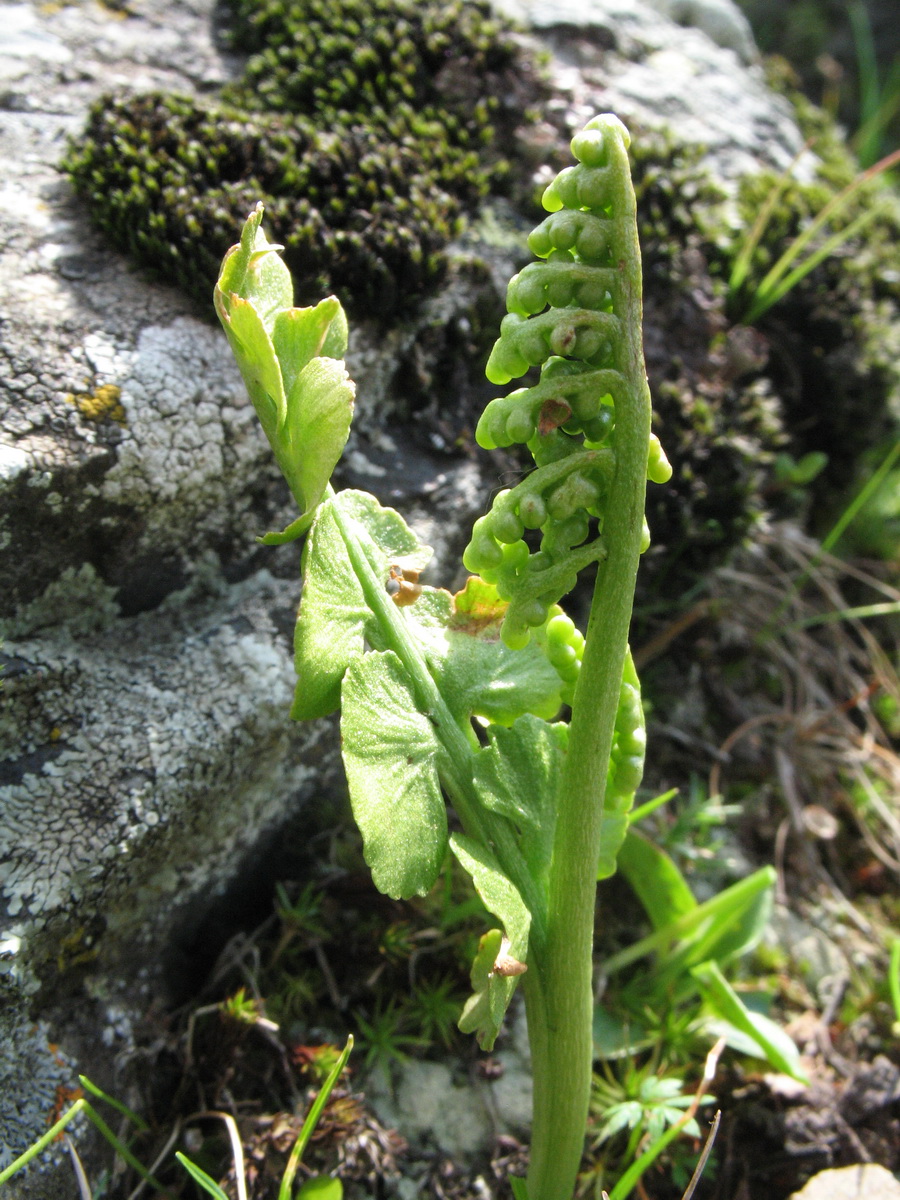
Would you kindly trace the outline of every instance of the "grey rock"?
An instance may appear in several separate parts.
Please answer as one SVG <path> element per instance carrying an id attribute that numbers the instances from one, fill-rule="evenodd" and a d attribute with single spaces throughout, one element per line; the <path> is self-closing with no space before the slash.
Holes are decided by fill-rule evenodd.
<path id="1" fill-rule="evenodd" d="M 823 1171 L 810 1179 L 802 1189 L 791 1196 L 790 1200 L 900 1200 L 900 1182 L 883 1166 L 867 1163 Z"/>
<path id="2" fill-rule="evenodd" d="M 365 1087 L 366 1096 L 381 1121 L 398 1129 L 404 1138 L 420 1152 L 437 1151 L 460 1163 L 470 1161 L 489 1150 L 493 1137 L 493 1127 L 482 1090 L 466 1082 L 458 1082 L 448 1064 L 413 1060 L 396 1067 L 396 1084 L 390 1081 L 384 1071 L 376 1070 L 368 1077 Z"/>
<path id="3" fill-rule="evenodd" d="M 0 1094 L 4 1099 L 0 1112 L 0 1169 L 4 1169 L 47 1128 L 47 1116 L 54 1111 L 60 1088 L 72 1089 L 77 1082 L 73 1065 L 54 1043 L 46 1022 L 35 1023 L 30 1017 L 20 991 L 7 979 L 0 977 Z M 13 1176 L 13 1183 L 4 1186 L 4 1195 L 17 1186 Z M 36 1169 L 46 1168 L 53 1165 L 44 1160 Z"/>
<path id="4" fill-rule="evenodd" d="M 396 1067 L 393 1080 L 381 1069 L 374 1070 L 365 1082 L 365 1094 L 383 1123 L 394 1126 L 418 1151 L 438 1151 L 459 1164 L 468 1164 L 492 1150 L 497 1134 L 510 1134 L 527 1139 L 531 1125 L 532 1086 L 525 1006 L 516 998 L 509 1013 L 509 1037 L 504 1037 L 504 1048 L 492 1056 L 501 1069 L 496 1079 L 463 1079 L 445 1063 L 412 1061 Z"/>
<path id="5" fill-rule="evenodd" d="M 823 1002 L 827 1002 L 836 983 L 850 978 L 850 964 L 843 952 L 823 928 L 791 912 L 783 906 L 776 906 L 770 924 L 764 936 L 789 956 L 793 969 L 802 977 L 807 986 L 817 993 Z"/>
<path id="6" fill-rule="evenodd" d="M 479 1096 L 468 1087 L 453 1084 L 450 1069 L 442 1063 L 414 1062 L 406 1067 L 398 1093 L 398 1106 L 403 1122 L 414 1136 L 432 1139 L 441 1151 L 459 1162 L 471 1161 L 490 1144 L 492 1129 L 485 1107 Z"/>
<path id="7" fill-rule="evenodd" d="M 873 1113 L 885 1108 L 900 1099 L 900 1069 L 884 1055 L 878 1055 L 871 1064 L 862 1067 L 855 1073 L 841 1096 L 840 1105 L 841 1116 L 852 1125 L 860 1123 Z"/>
<path id="8" fill-rule="evenodd" d="M 162 991 L 163 977 L 176 986 L 193 965 L 178 959 L 178 946 L 189 950 L 207 916 L 253 857 L 253 847 L 270 840 L 319 788 L 326 725 L 296 727 L 285 719 L 294 684 L 288 645 L 276 622 L 289 628 L 297 586 L 260 571 L 237 586 L 227 586 L 211 561 L 188 595 L 175 593 L 153 612 L 123 619 L 109 606 L 109 590 L 86 568 L 75 578 L 60 578 L 54 596 L 31 605 L 20 616 L 16 639 L 6 640 L 3 704 L 0 710 L 0 880 L 4 901 L 0 969 L 7 972 L 6 992 L 0 995 L 0 1019 L 11 1021 L 3 997 L 26 999 L 47 964 L 61 982 L 78 962 L 92 962 L 91 997 L 71 997 L 66 1016 L 71 1029 L 78 1029 L 80 1008 L 100 1005 L 94 1057 L 130 1052 L 129 1017 Z M 49 1107 L 22 1071 L 21 1094 L 0 1087 L 0 1153 L 14 1158 L 44 1131 Z M 4 1044 L 7 1052 L 30 1042 L 24 1035 Z M 99 1065 L 93 1060 L 79 1067 L 92 1075 Z M 29 1055 L 29 1070 L 41 1062 L 36 1052 Z M 65 1030 L 55 1029 L 52 1040 L 65 1040 Z M 45 624 L 52 610 L 57 624 Z"/>
<path id="9" fill-rule="evenodd" d="M 615 111 L 625 122 L 671 132 L 680 143 L 704 148 L 712 178 L 724 187 L 733 186 L 741 177 L 765 166 L 783 171 L 804 146 L 788 102 L 770 92 L 758 63 L 748 26 L 736 6 L 726 0 L 694 3 L 690 0 L 512 0 L 496 0 L 501 9 L 542 35 L 554 50 L 551 67 L 558 92 L 567 105 L 567 119 L 574 131 L 598 111 Z M 808 152 L 795 168 L 798 179 L 810 174 L 817 160 Z"/>
<path id="10" fill-rule="evenodd" d="M 85 611 L 74 608 L 71 623 L 35 630 L 43 635 L 7 641 L 3 713 L 0 719 L 4 817 L 0 881 L 6 901 L 7 934 L 21 932 L 21 924 L 73 904 L 89 904 L 114 905 L 116 891 L 128 896 L 119 918 L 146 922 L 145 906 L 157 906 L 167 890 L 182 896 L 220 873 L 243 840 L 282 807 L 285 790 L 295 791 L 313 772 L 295 761 L 299 742 L 307 743 L 315 726 L 299 731 L 284 720 L 294 686 L 290 659 L 274 628 L 273 613 L 290 610 L 296 587 L 262 573 L 204 602 L 192 604 L 177 592 L 153 613 L 132 619 L 110 618 L 103 606 L 104 589 L 83 572 L 80 581 L 60 580 L 59 593 L 84 599 L 93 586 L 100 601 L 93 632 L 84 633 Z M 232 786 L 236 765 L 242 766 L 241 805 L 224 809 L 218 801 Z M 144 925 L 144 936 L 150 941 L 158 931 Z M 40 621 L 41 605 L 29 609 Z"/>
<path id="11" fill-rule="evenodd" d="M 489 1083 L 490 1094 L 500 1131 L 514 1134 L 521 1138 L 528 1138 L 531 1129 L 533 1084 L 530 1068 L 530 1052 L 524 1004 L 512 1007 L 511 1037 L 509 1045 L 497 1053 L 496 1057 L 503 1069 L 502 1074 Z"/>
<path id="12" fill-rule="evenodd" d="M 653 7 L 677 24 L 697 28 L 707 35 L 717 46 L 734 51 L 743 63 L 752 63 L 758 56 L 750 25 L 743 13 L 731 0 L 649 0 Z"/>

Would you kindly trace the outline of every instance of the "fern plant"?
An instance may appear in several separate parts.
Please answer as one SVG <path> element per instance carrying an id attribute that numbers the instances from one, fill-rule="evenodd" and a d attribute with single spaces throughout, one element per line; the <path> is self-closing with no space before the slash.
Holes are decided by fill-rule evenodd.
<path id="1" fill-rule="evenodd" d="M 430 555 L 399 515 L 360 490 L 333 491 L 329 479 L 347 438 L 355 393 L 343 363 L 347 321 L 333 296 L 311 309 L 294 309 L 290 276 L 263 232 L 260 206 L 223 262 L 215 304 L 260 418 L 301 512 L 291 526 L 263 539 L 272 544 L 305 535 L 302 596 L 295 640 L 298 681 L 292 716 L 305 720 L 341 712 L 342 750 L 353 810 L 375 884 L 393 898 L 427 893 L 437 879 L 449 845 L 498 924 L 481 938 L 459 1027 L 491 1048 L 517 985 L 524 988 L 534 1075 L 534 1120 L 527 1193 L 530 1200 L 571 1200 L 584 1141 L 591 1083 L 591 975 L 596 880 L 613 873 L 643 765 L 645 737 L 639 685 L 627 646 L 636 570 L 648 537 L 643 515 L 646 480 L 666 481 L 671 469 L 650 429 L 651 413 L 641 345 L 641 270 L 625 127 L 614 116 L 597 116 L 571 142 L 577 163 L 563 171 L 543 194 L 548 216 L 528 240 L 537 259 L 509 283 L 506 317 L 486 371 L 500 385 L 540 368 L 538 382 L 490 402 L 475 436 L 486 449 L 524 443 L 536 467 L 518 486 L 498 494 L 475 528 L 463 559 L 472 576 L 457 596 L 419 581 Z M 584 636 L 559 606 L 583 570 L 595 567 L 597 584 Z M 455 812 L 462 831 L 448 832 L 447 803 Z"/>

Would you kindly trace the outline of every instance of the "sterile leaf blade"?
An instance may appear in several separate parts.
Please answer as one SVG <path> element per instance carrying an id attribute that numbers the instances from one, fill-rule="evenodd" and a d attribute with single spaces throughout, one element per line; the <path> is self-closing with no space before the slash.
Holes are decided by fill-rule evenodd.
<path id="1" fill-rule="evenodd" d="M 341 691 L 341 723 L 342 751 L 354 816 L 362 834 L 365 858 L 380 891 L 398 900 L 426 894 L 437 878 L 447 849 L 447 817 L 436 765 L 441 748 L 430 720 L 416 710 L 412 689 L 400 659 L 392 652 L 370 652 L 350 662 Z"/>

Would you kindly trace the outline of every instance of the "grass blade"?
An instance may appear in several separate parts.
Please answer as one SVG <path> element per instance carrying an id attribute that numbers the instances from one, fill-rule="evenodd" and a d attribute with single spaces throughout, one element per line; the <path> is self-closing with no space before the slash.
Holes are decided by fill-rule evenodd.
<path id="1" fill-rule="evenodd" d="M 291 1189 L 295 1175 L 306 1147 L 315 1129 L 332 1091 L 342 1073 L 354 1044 L 354 1040 L 351 1033 L 338 1060 L 316 1097 L 305 1119 L 301 1130 L 291 1152 L 279 1189 L 278 1200 L 291 1200 Z"/>
<path id="2" fill-rule="evenodd" d="M 752 258 L 768 225 L 775 207 L 790 180 L 793 171 L 803 154 L 811 147 L 813 139 L 809 138 L 778 179 L 770 192 L 746 238 L 734 263 L 728 284 L 729 295 L 734 296 L 742 285 L 747 276 Z"/>
<path id="3" fill-rule="evenodd" d="M 888 981 L 895 1018 L 895 1030 L 900 1021 L 900 938 L 895 938 L 891 946 Z"/>
<path id="4" fill-rule="evenodd" d="M 822 552 L 826 553 L 831 550 L 858 513 L 877 490 L 900 456 L 900 440 L 898 440 L 889 451 L 879 466 L 838 520 L 822 542 Z"/>
<path id="5" fill-rule="evenodd" d="M 78 1075 L 79 1081 L 85 1090 L 108 1104 L 115 1110 L 132 1122 L 140 1132 L 147 1132 L 149 1128 L 146 1122 L 123 1103 L 108 1094 L 83 1075 Z"/>
<path id="6" fill-rule="evenodd" d="M 98 1130 L 125 1162 L 163 1195 L 168 1195 L 167 1189 L 157 1180 L 150 1173 L 123 1142 L 119 1139 L 91 1105 L 85 1100 L 85 1113 Z"/>
<path id="7" fill-rule="evenodd" d="M 181 1163 L 196 1182 L 215 1200 L 229 1200 L 227 1195 L 209 1175 L 185 1156 L 182 1152 L 178 1151 L 174 1157 Z"/>
<path id="8" fill-rule="evenodd" d="M 662 806 L 678 795 L 680 788 L 674 787 L 632 810 L 628 817 L 629 827 L 636 825 Z"/>
<path id="9" fill-rule="evenodd" d="M 876 214 L 875 210 L 871 210 L 858 216 L 849 226 L 832 234 L 825 242 L 779 281 L 766 290 L 764 281 L 756 291 L 753 302 L 745 318 L 748 323 L 753 322 L 776 303 L 826 258 L 855 236 Z"/>
<path id="10" fill-rule="evenodd" d="M 93 1200 L 92 1192 L 82 1162 L 72 1141 L 68 1134 L 64 1133 L 63 1138 L 71 1160 L 81 1200 Z"/>
<path id="11" fill-rule="evenodd" d="M 856 153 L 863 166 L 867 166 L 876 160 L 881 139 L 877 119 L 881 103 L 881 92 L 877 59 L 871 23 L 866 6 L 859 0 L 852 0 L 847 11 L 853 38 L 859 84 L 860 127 L 856 140 Z"/>
<path id="12" fill-rule="evenodd" d="M 785 627 L 785 630 L 809 628 L 823 624 L 843 621 L 864 619 L 873 617 L 900 614 L 900 602 L 894 601 L 854 607 L 826 612 L 797 621 Z"/>
<path id="13" fill-rule="evenodd" d="M 0 1172 L 0 1184 L 4 1183 L 30 1162 L 57 1138 L 64 1129 L 79 1113 L 91 1109 L 87 1100 L 80 1098 L 74 1102 L 72 1106 L 47 1132 L 10 1164 Z"/>
<path id="14" fill-rule="evenodd" d="M 754 320 L 770 307 L 774 300 L 763 302 L 759 298 L 772 295 L 785 276 L 791 269 L 811 241 L 815 238 L 826 223 L 869 181 L 900 162 L 900 148 L 862 172 L 826 204 L 807 228 L 792 241 L 758 286 L 746 320 Z M 829 241 L 836 246 L 851 237 L 857 222 L 853 223 L 840 233 L 838 242 Z M 802 274 L 795 278 L 794 283 L 813 267 L 804 263 Z"/>

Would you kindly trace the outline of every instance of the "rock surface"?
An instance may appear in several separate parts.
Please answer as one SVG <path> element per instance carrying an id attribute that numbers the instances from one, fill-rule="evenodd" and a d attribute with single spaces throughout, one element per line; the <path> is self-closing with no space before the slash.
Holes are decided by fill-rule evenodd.
<path id="1" fill-rule="evenodd" d="M 253 536 L 285 522 L 287 500 L 219 332 L 180 295 L 137 274 L 93 232 L 58 168 L 68 137 L 79 131 L 90 103 L 110 87 L 201 92 L 230 78 L 236 65 L 216 46 L 212 0 L 146 0 L 120 13 L 93 3 L 44 10 L 26 3 L 0 5 L 1 157 L 12 166 L 0 195 L 0 566 L 4 680 L 0 718 L 0 876 L 4 985 L 0 1000 L 0 1162 L 17 1154 L 44 1131 L 57 1086 L 74 1084 L 74 1072 L 130 1049 L 130 1020 L 163 987 L 178 937 L 185 943 L 256 853 L 316 792 L 328 740 L 321 727 L 295 729 L 285 719 L 293 681 L 288 638 L 297 594 L 295 549 L 260 552 Z M 727 0 L 543 4 L 517 6 L 551 54 L 555 110 L 572 129 L 605 107 L 708 148 L 711 173 L 725 183 L 761 164 L 784 167 L 802 144 L 786 104 L 766 91 L 745 24 Z M 446 457 L 439 420 L 416 442 L 395 417 L 456 338 L 463 345 L 473 286 L 462 272 L 460 290 L 429 301 L 402 329 L 354 331 L 349 365 L 359 384 L 359 431 L 352 441 L 343 477 L 401 505 L 444 558 L 457 548 L 478 501 L 482 476 L 470 459 Z M 37 1168 L 11 1185 L 10 1196 L 60 1196 L 70 1185 Z M 498 276 L 508 273 L 515 254 L 494 248 Z"/>
<path id="2" fill-rule="evenodd" d="M 787 102 L 766 86 L 747 21 L 730 0 L 523 0 L 497 0 L 501 10 L 538 30 L 554 49 L 552 67 L 557 88 L 566 96 L 573 126 L 579 127 L 601 108 L 618 113 L 625 122 L 672 131 L 681 144 L 703 147 L 713 179 L 726 186 L 765 165 L 783 171 L 804 145 Z"/>
<path id="3" fill-rule="evenodd" d="M 815 1176 L 799 1191 L 794 1193 L 789 1200 L 900 1200 L 900 1184 L 893 1174 L 880 1165 L 865 1163 L 821 1172 Z"/>

